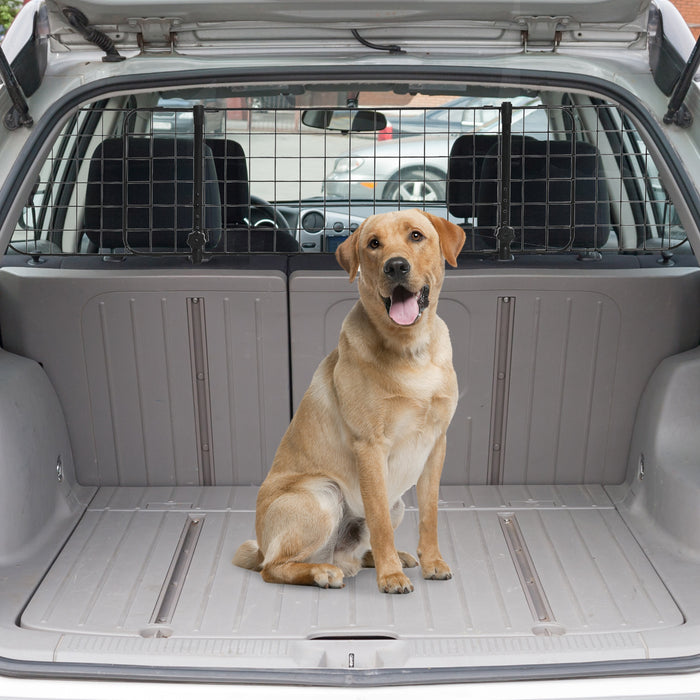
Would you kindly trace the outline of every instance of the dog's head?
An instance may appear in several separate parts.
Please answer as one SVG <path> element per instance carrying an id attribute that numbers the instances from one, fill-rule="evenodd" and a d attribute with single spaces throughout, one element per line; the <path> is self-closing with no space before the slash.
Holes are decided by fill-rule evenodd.
<path id="1" fill-rule="evenodd" d="M 457 257 L 465 241 L 465 233 L 460 227 L 440 217 L 416 209 L 398 211 L 371 216 L 337 248 L 336 257 L 339 263 L 349 274 L 352 282 L 359 272 L 360 297 L 368 312 L 375 317 L 380 317 L 393 327 L 413 327 L 419 324 L 432 299 L 436 299 L 442 285 L 445 260 L 452 266 L 457 266 Z"/>

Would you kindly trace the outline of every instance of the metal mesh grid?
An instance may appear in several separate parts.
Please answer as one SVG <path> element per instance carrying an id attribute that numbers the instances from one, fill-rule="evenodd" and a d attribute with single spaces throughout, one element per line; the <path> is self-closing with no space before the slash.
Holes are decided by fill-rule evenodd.
<path id="1" fill-rule="evenodd" d="M 282 253 L 332 251 L 367 215 L 400 207 L 422 207 L 462 224 L 467 233 L 466 251 L 491 252 L 503 256 L 511 253 L 576 251 L 664 251 L 682 244 L 685 236 L 647 148 L 627 117 L 614 105 L 599 102 L 545 106 L 537 98 L 523 97 L 502 104 L 483 98 L 464 98 L 465 104 L 429 109 L 382 109 L 388 124 L 378 131 L 356 131 L 351 128 L 357 110 L 335 109 L 326 129 L 310 128 L 314 115 L 297 108 L 252 108 L 232 110 L 220 105 L 169 104 L 150 108 L 110 109 L 99 103 L 83 109 L 70 120 L 51 150 L 20 219 L 9 251 L 39 254 L 192 254 L 277 252 Z"/>

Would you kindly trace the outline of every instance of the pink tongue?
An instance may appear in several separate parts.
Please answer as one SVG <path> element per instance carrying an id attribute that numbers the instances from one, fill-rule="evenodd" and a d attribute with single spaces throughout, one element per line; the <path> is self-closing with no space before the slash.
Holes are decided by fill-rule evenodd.
<path id="1" fill-rule="evenodd" d="M 419 309 L 417 295 L 412 295 L 405 297 L 394 292 L 389 312 L 390 318 L 399 325 L 411 325 L 417 318 L 419 314 Z"/>

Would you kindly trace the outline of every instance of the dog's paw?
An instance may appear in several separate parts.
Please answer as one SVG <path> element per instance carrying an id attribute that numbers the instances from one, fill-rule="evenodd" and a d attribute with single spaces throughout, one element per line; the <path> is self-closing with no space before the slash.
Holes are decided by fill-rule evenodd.
<path id="1" fill-rule="evenodd" d="M 403 568 L 413 568 L 418 566 L 419 564 L 418 560 L 410 554 L 402 551 L 398 551 L 397 553 L 402 564 Z"/>
<path id="2" fill-rule="evenodd" d="M 413 592 L 414 588 L 409 578 L 401 572 L 397 572 L 389 575 L 378 577 L 378 584 L 379 590 L 385 593 L 402 594 Z"/>
<path id="3" fill-rule="evenodd" d="M 313 577 L 314 585 L 323 588 L 343 588 L 345 584 L 343 580 L 344 577 L 343 572 L 339 567 L 328 564 L 314 565 L 312 573 Z"/>
<path id="4" fill-rule="evenodd" d="M 421 562 L 422 571 L 424 579 L 435 580 L 448 580 L 452 578 L 452 574 L 449 566 L 441 559 L 427 562 L 425 561 Z"/>

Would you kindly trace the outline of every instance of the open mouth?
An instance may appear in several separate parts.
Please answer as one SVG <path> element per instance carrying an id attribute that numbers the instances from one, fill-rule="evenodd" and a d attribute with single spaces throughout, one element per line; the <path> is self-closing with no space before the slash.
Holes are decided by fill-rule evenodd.
<path id="1" fill-rule="evenodd" d="M 403 326 L 409 326 L 417 322 L 423 311 L 429 305 L 429 286 L 424 286 L 417 292 L 412 292 L 399 284 L 393 290 L 390 297 L 383 297 L 384 302 L 389 316 L 396 324 Z"/>

